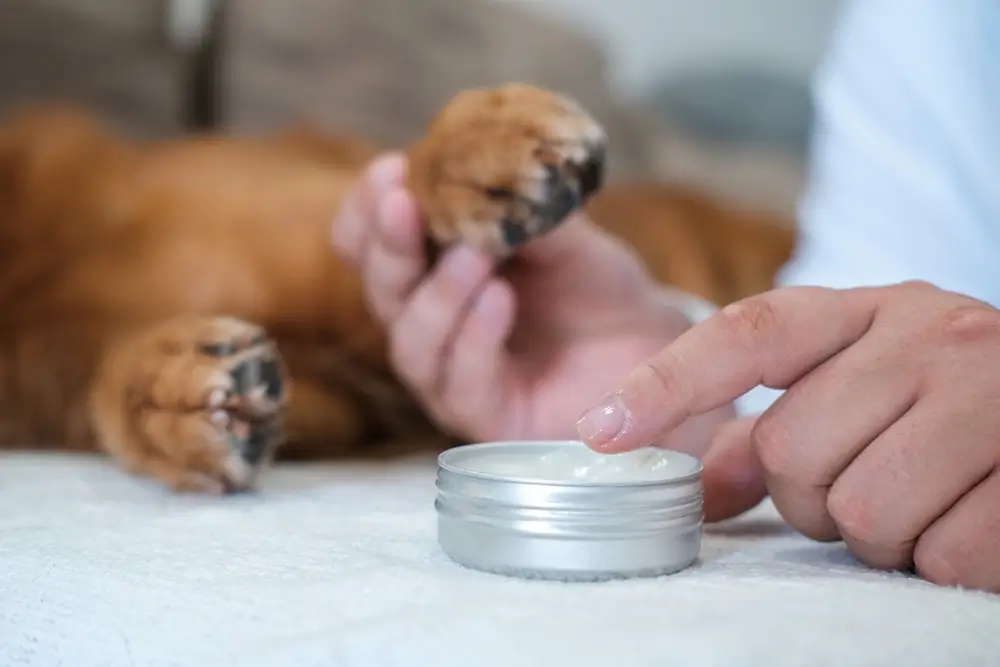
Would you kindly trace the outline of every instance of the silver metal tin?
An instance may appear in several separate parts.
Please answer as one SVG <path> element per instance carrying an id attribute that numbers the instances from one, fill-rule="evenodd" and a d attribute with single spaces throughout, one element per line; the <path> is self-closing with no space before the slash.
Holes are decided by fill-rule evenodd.
<path id="1" fill-rule="evenodd" d="M 499 454 L 538 456 L 566 447 L 585 447 L 582 443 L 570 441 L 521 441 L 487 443 L 456 447 L 439 455 L 436 506 L 439 545 L 448 557 L 460 565 L 487 572 L 529 578 L 582 581 L 658 576 L 683 570 L 696 560 L 700 552 L 703 517 L 702 464 L 694 457 L 673 451 L 668 466 L 673 472 L 654 481 L 603 483 L 575 480 L 556 483 L 523 477 L 503 476 L 486 472 L 483 462 Z"/>

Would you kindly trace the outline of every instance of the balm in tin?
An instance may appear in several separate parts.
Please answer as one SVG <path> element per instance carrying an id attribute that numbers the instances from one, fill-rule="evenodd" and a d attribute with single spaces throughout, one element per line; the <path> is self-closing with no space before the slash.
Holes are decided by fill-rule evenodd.
<path id="1" fill-rule="evenodd" d="M 589 581 L 666 575 L 684 569 L 695 561 L 700 553 L 703 516 L 702 503 L 701 463 L 692 455 L 651 448 L 617 455 L 596 454 L 580 441 L 512 441 L 469 445 L 453 448 L 438 456 L 437 495 L 438 542 L 447 556 L 457 563 L 481 571 L 522 577 L 574 581 Z"/>

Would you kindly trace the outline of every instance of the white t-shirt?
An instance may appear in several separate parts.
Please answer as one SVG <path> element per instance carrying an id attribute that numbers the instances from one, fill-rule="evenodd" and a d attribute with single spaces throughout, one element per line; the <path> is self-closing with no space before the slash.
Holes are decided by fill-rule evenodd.
<path id="1" fill-rule="evenodd" d="M 856 0 L 846 2 L 826 58 L 815 79 L 816 114 L 809 185 L 798 210 L 801 235 L 796 255 L 779 276 L 779 285 L 816 285 L 840 288 L 894 283 L 917 278 L 1000 306 L 1000 3 L 996 0 Z M 781 392 L 758 387 L 737 401 L 742 415 L 756 414 L 766 409 Z"/>

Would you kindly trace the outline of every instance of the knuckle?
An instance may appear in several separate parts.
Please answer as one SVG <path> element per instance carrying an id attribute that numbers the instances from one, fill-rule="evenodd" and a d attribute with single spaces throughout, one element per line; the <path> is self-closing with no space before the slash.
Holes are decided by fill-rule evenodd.
<path id="1" fill-rule="evenodd" d="M 918 541 L 914 554 L 914 567 L 920 576 L 934 584 L 945 586 L 952 586 L 961 585 L 970 579 L 968 569 L 964 564 L 967 559 L 955 545 L 947 543 L 925 536 Z"/>
<path id="2" fill-rule="evenodd" d="M 754 341 L 771 337 L 777 329 L 779 320 L 778 313 L 770 301 L 762 297 L 753 297 L 727 305 L 720 313 L 729 329 L 745 348 L 756 348 Z"/>
<path id="3" fill-rule="evenodd" d="M 975 304 L 951 308 L 935 316 L 928 326 L 928 336 L 931 342 L 942 345 L 957 345 L 990 341 L 1000 339 L 1000 311 L 983 304 Z"/>
<path id="4" fill-rule="evenodd" d="M 939 288 L 935 285 L 925 280 L 917 279 L 911 279 L 899 283 L 897 287 L 904 290 L 920 293 L 931 291 L 939 291 Z"/>
<path id="5" fill-rule="evenodd" d="M 807 480 L 801 480 L 799 451 L 791 440 L 791 435 L 780 416 L 771 412 L 765 412 L 757 420 L 751 431 L 751 444 L 761 464 L 767 473 L 773 477 L 780 479 L 794 479 L 799 483 Z"/>
<path id="6" fill-rule="evenodd" d="M 658 395 L 670 397 L 668 400 L 684 401 L 688 398 L 685 387 L 676 373 L 670 370 L 671 365 L 663 359 L 658 358 L 643 362 L 635 372 L 633 378 L 638 386 L 652 395 Z"/>
<path id="7" fill-rule="evenodd" d="M 877 533 L 876 528 L 876 518 L 871 506 L 864 493 L 859 493 L 856 489 L 841 483 L 834 483 L 827 494 L 827 512 L 837 525 L 841 534 L 858 542 L 871 546 L 880 546 L 883 541 Z"/>

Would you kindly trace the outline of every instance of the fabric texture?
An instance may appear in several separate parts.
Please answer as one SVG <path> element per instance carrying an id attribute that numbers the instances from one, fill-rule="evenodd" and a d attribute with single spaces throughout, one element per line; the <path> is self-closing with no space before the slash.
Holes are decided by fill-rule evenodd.
<path id="1" fill-rule="evenodd" d="M 227 2 L 219 62 L 220 122 L 224 128 L 251 133 L 303 120 L 339 132 L 357 134 L 389 146 L 403 145 L 421 137 L 428 123 L 451 98 L 464 89 L 491 86 L 517 81 L 544 86 L 574 97 L 603 124 L 613 148 L 609 153 L 609 171 L 613 176 L 650 175 L 649 131 L 629 104 L 620 100 L 609 78 L 606 53 L 599 41 L 563 21 L 551 19 L 525 4 L 475 0 L 285 0 L 244 0 Z"/>
<path id="2" fill-rule="evenodd" d="M 89 0 L 5 0 L 0 27 L 0 117 L 26 106 L 50 103 L 78 104 L 120 130 L 136 136 L 171 136 L 193 128 L 252 134 L 306 121 L 329 131 L 359 135 L 386 146 L 402 145 L 421 136 L 429 120 L 454 95 L 463 89 L 523 80 L 574 96 L 601 122 L 610 138 L 609 178 L 652 178 L 686 183 L 756 207 L 792 214 L 804 175 L 800 157 L 781 147 L 746 146 L 719 137 L 710 141 L 659 110 L 656 101 L 631 98 L 614 84 L 615 65 L 603 41 L 569 21 L 557 19 L 529 5 L 491 0 L 283 0 Z M 711 113 L 699 104 L 684 117 Z"/>
<path id="3" fill-rule="evenodd" d="M 700 562 L 680 573 L 656 579 L 572 584 L 520 580 L 476 572 L 453 564 L 437 547 L 435 530 L 433 461 L 416 458 L 392 464 L 282 465 L 265 475 L 260 493 L 224 499 L 169 495 L 154 484 L 123 475 L 109 460 L 99 457 L 7 453 L 0 458 L 0 665 L 7 667 L 396 667 L 492 667 L 723 666 L 995 666 L 1000 652 L 1000 596 L 936 587 L 913 577 L 870 571 L 853 560 L 842 545 L 813 543 L 786 529 L 770 505 L 706 531 Z"/>
<path id="4" fill-rule="evenodd" d="M 917 278 L 1000 306 L 997 258 L 1000 254 L 1000 122 L 1000 74 L 995 66 L 1000 58 L 1000 4 L 989 0 L 943 3 L 932 0 L 860 0 L 846 3 L 826 61 L 816 76 L 816 124 L 809 186 L 801 200 L 796 254 L 779 276 L 779 285 L 819 285 L 836 288 L 892 284 Z M 753 415 L 765 410 L 782 392 L 760 388 L 742 402 L 743 412 Z"/>
<path id="5" fill-rule="evenodd" d="M 802 201 L 798 255 L 781 275 L 782 284 L 817 284 L 840 288 L 891 283 L 919 278 L 1000 305 L 997 258 L 1000 253 L 1000 123 L 1000 76 L 995 65 L 1000 55 L 1000 5 L 990 0 L 975 0 L 954 4 L 925 0 L 876 0 L 849 3 L 816 84 L 817 126 L 809 186 Z"/>
<path id="6" fill-rule="evenodd" d="M 0 118 L 35 106 L 62 105 L 81 106 L 118 130 L 138 137 L 156 137 L 175 134 L 182 129 L 188 101 L 187 84 L 190 70 L 187 55 L 172 45 L 166 30 L 164 0 L 3 0 L 0 4 Z"/>
<path id="7" fill-rule="evenodd" d="M 686 68 L 657 82 L 646 96 L 648 106 L 693 136 L 736 147 L 745 146 L 781 149 L 801 158 L 806 155 L 810 138 L 812 109 L 808 83 L 803 77 L 762 65 L 728 63 L 723 66 L 707 66 Z"/>

